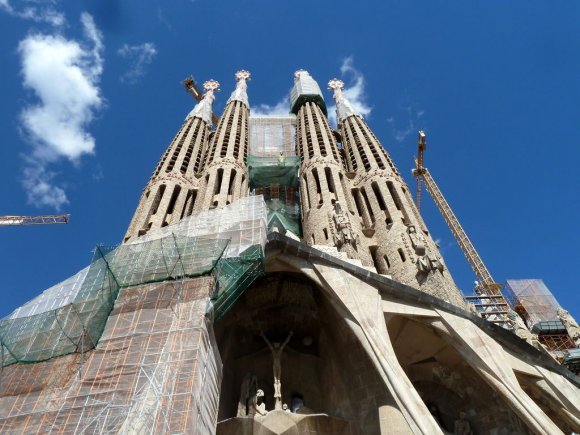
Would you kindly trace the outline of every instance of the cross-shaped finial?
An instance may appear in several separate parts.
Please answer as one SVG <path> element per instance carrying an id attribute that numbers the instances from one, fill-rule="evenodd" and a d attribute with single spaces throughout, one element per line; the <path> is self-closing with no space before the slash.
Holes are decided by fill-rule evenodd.
<path id="1" fill-rule="evenodd" d="M 333 90 L 337 90 L 337 89 L 341 90 L 344 89 L 344 82 L 338 79 L 334 78 L 328 82 L 328 88 Z"/>
<path id="2" fill-rule="evenodd" d="M 236 71 L 235 78 L 238 80 L 249 80 L 251 76 L 249 72 L 245 70 L 241 70 L 237 72 Z"/>
<path id="3" fill-rule="evenodd" d="M 209 91 L 218 91 L 219 89 L 220 83 L 215 80 L 212 79 L 205 82 L 204 81 L 203 87 L 206 92 Z"/>

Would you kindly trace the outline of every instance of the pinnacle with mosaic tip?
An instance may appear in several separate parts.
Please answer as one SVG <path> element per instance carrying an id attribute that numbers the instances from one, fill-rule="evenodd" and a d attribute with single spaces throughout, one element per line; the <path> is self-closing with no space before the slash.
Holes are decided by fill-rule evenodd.
<path id="1" fill-rule="evenodd" d="M 339 90 L 343 90 L 344 88 L 344 82 L 341 80 L 334 78 L 328 82 L 328 89 L 335 90 L 333 91 Z"/>
<path id="2" fill-rule="evenodd" d="M 237 72 L 236 71 L 235 78 L 238 80 L 250 80 L 251 76 L 250 72 L 246 70 L 241 70 Z"/>
<path id="3" fill-rule="evenodd" d="M 203 87 L 206 92 L 213 91 L 219 91 L 220 89 L 219 90 L 220 83 L 215 80 L 211 79 L 205 82 L 204 81 Z"/>

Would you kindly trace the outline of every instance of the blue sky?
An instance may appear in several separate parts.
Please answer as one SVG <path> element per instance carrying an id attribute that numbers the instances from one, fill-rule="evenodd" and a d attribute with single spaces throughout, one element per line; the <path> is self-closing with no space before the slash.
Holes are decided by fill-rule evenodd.
<path id="1" fill-rule="evenodd" d="M 2 202 L 0 214 L 49 214 L 59 209 L 72 215 L 70 225 L 0 228 L 1 316 L 88 264 L 94 244 L 121 241 L 141 193 L 160 157 L 194 103 L 180 83 L 189 74 L 201 82 L 214 77 L 223 85 L 213 109 L 219 114 L 234 85 L 233 72 L 244 67 L 252 72 L 248 93 L 254 113 L 282 109 L 296 69 L 308 69 L 324 90 L 329 79 L 337 76 L 346 82 L 349 92 L 413 189 L 412 169 L 418 128 L 428 131 L 426 163 L 497 281 L 513 278 L 542 278 L 563 306 L 580 319 L 578 277 L 580 236 L 576 227 L 580 212 L 578 131 L 580 111 L 580 33 L 578 27 L 580 4 L 576 1 L 547 2 L 535 1 L 387 1 L 349 2 L 295 1 L 291 2 L 195 0 L 147 1 L 86 0 L 82 1 L 0 0 L 0 103 Z M 423 214 L 460 288 L 471 294 L 473 275 L 431 200 L 424 199 Z"/>

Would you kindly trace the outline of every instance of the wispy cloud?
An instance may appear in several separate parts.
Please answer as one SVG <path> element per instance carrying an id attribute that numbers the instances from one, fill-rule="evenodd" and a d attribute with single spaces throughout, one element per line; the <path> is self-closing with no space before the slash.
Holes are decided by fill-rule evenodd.
<path id="1" fill-rule="evenodd" d="M 364 117 L 370 115 L 372 108 L 368 105 L 365 90 L 365 81 L 363 73 L 355 67 L 353 57 L 350 56 L 344 59 L 340 68 L 341 76 L 340 78 L 345 82 L 345 88 L 343 93 L 355 111 Z M 331 123 L 335 126 L 337 121 L 336 116 L 336 105 L 331 105 L 328 110 L 328 117 Z"/>
<path id="2" fill-rule="evenodd" d="M 25 158 L 25 164 L 23 184 L 27 192 L 29 202 L 38 206 L 50 206 L 58 209 L 68 201 L 64 189 L 54 184 L 55 173 L 49 170 L 49 165 L 63 158 L 77 164 L 83 154 L 94 154 L 95 140 L 87 129 L 97 110 L 103 106 L 103 100 L 98 85 L 103 69 L 102 53 L 103 49 L 102 36 L 95 24 L 91 15 L 83 12 L 81 19 L 85 38 L 81 41 L 66 38 L 57 34 L 31 34 L 21 41 L 18 48 L 22 63 L 23 86 L 33 91 L 39 101 L 23 109 L 20 116 L 23 132 L 33 146 L 33 152 Z"/>
<path id="3" fill-rule="evenodd" d="M 290 107 L 289 96 L 287 95 L 279 101 L 273 105 L 264 104 L 260 104 L 251 108 L 252 115 L 257 116 L 273 116 L 288 115 L 290 112 Z"/>
<path id="4" fill-rule="evenodd" d="M 161 24 L 162 23 L 168 30 L 172 30 L 173 29 L 172 25 L 168 19 L 167 19 L 162 10 L 159 6 L 157 9 L 157 17 Z"/>
<path id="5" fill-rule="evenodd" d="M 65 15 L 54 7 L 55 1 L 31 0 L 22 0 L 18 2 L 18 6 L 16 7 L 11 4 L 9 0 L 0 0 L 0 9 L 15 17 L 33 21 L 47 23 L 54 26 L 62 26 L 66 23 Z"/>
<path id="6" fill-rule="evenodd" d="M 419 120 L 425 115 L 425 110 L 417 108 L 415 103 L 410 102 L 410 99 L 406 94 L 398 106 L 397 113 L 387 118 L 387 122 L 390 126 L 392 135 L 395 140 L 400 143 L 404 141 L 409 135 L 416 132 L 419 128 Z"/>
<path id="7" fill-rule="evenodd" d="M 128 44 L 124 44 L 117 52 L 118 55 L 129 60 L 130 62 L 129 70 L 121 76 L 121 81 L 130 84 L 135 84 L 144 76 L 146 67 L 150 64 L 157 53 L 157 49 L 153 43 L 147 42 L 142 44 L 130 46 Z"/>

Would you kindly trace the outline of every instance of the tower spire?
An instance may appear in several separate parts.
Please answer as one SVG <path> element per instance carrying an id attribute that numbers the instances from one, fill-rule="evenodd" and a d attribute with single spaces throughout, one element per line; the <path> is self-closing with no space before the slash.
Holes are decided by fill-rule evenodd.
<path id="1" fill-rule="evenodd" d="M 198 103 L 196 105 L 186 118 L 186 120 L 192 117 L 196 117 L 201 119 L 211 126 L 212 118 L 212 104 L 215 99 L 214 92 L 219 91 L 220 83 L 212 79 L 204 82 L 203 87 L 206 92 L 205 93 L 202 100 Z"/>
<path id="2" fill-rule="evenodd" d="M 234 101 L 239 101 L 245 104 L 249 108 L 248 96 L 247 95 L 247 82 L 251 76 L 249 72 L 245 70 L 241 70 L 235 73 L 235 77 L 237 81 L 235 89 L 228 100 L 227 103 Z"/>
<path id="3" fill-rule="evenodd" d="M 344 86 L 344 82 L 338 79 L 334 78 L 328 82 L 328 88 L 334 91 L 333 97 L 336 103 L 336 108 L 337 118 L 339 123 L 350 116 L 356 115 L 360 117 L 360 114 L 355 110 L 347 99 L 343 92 Z"/>

